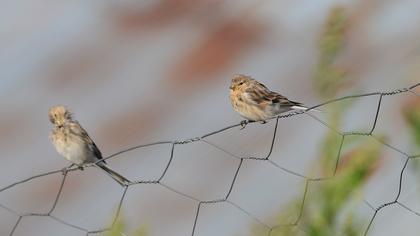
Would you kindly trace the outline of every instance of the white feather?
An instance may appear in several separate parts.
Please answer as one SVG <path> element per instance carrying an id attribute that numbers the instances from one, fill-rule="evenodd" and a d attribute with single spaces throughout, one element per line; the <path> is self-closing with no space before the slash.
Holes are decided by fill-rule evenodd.
<path id="1" fill-rule="evenodd" d="M 303 110 L 304 111 L 308 109 L 307 107 L 301 106 L 292 106 L 291 108 L 294 110 Z"/>

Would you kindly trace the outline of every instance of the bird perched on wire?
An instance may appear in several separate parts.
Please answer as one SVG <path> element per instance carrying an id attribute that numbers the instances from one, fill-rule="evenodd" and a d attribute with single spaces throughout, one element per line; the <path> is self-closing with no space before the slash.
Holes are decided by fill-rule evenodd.
<path id="1" fill-rule="evenodd" d="M 249 76 L 238 74 L 233 77 L 230 88 L 230 100 L 234 110 L 240 114 L 243 117 L 248 120 L 241 123 L 242 127 L 249 121 L 258 121 L 265 123 L 267 119 L 272 118 L 284 112 L 295 110 L 300 110 L 304 111 L 308 109 L 301 103 L 292 101 L 278 93 L 271 91 L 264 85 Z"/>
<path id="2" fill-rule="evenodd" d="M 54 106 L 49 109 L 49 119 L 54 126 L 50 135 L 50 138 L 58 153 L 77 166 L 82 169 L 85 164 L 93 163 L 104 171 L 121 185 L 124 186 L 131 182 L 121 175 L 107 167 L 105 160 L 103 160 L 102 154 L 88 134 L 77 121 L 73 119 L 72 114 L 63 106 Z"/>

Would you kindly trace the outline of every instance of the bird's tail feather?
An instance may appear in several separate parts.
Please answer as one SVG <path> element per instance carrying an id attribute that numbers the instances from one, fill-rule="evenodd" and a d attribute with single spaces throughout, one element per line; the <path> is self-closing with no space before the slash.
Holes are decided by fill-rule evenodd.
<path id="1" fill-rule="evenodd" d="M 293 105 L 295 106 L 290 107 L 294 110 L 303 110 L 304 111 L 308 109 L 307 107 L 303 106 Z"/>
<path id="2" fill-rule="evenodd" d="M 299 105 L 295 105 L 291 107 L 293 110 L 300 110 L 305 111 L 309 109 L 310 108 L 308 108 L 304 106 Z M 316 109 L 312 109 L 309 111 L 323 112 L 322 110 L 318 109 L 314 108 Z"/>
<path id="3" fill-rule="evenodd" d="M 126 186 L 131 183 L 130 181 L 123 176 L 106 166 L 106 164 L 105 164 L 101 162 L 97 163 L 98 168 L 99 167 L 103 170 L 111 177 L 121 185 L 124 186 Z"/>

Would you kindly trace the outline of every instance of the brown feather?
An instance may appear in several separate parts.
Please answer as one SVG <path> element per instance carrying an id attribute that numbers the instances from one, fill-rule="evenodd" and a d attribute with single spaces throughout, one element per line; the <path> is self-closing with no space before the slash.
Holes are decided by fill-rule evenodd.
<path id="1" fill-rule="evenodd" d="M 87 144 L 87 147 L 91 149 L 96 158 L 101 159 L 103 159 L 101 151 L 99 149 L 94 142 L 90 137 L 87 132 L 76 120 L 71 120 L 73 121 L 69 122 L 70 132 L 71 132 L 75 135 L 76 135 L 82 139 L 84 139 L 86 144 Z M 101 162 L 107 163 L 105 161 L 105 160 Z"/>

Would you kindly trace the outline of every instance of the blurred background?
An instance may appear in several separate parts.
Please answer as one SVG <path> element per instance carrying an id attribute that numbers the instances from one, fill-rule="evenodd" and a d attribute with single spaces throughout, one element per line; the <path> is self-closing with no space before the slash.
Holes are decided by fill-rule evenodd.
<path id="1" fill-rule="evenodd" d="M 386 1 L 370 0 L 326 0 L 322 1 L 250 0 L 69 1 L 26 0 L 4 2 L 0 12 L 0 159 L 0 188 L 30 176 L 65 167 L 70 163 L 56 153 L 48 137 L 51 127 L 47 114 L 50 106 L 60 104 L 68 106 L 92 137 L 105 156 L 139 144 L 195 137 L 240 122 L 242 118 L 233 112 L 228 97 L 230 80 L 233 74 L 240 73 L 249 75 L 293 100 L 312 106 L 336 97 L 378 91 L 389 91 L 414 85 L 420 81 L 420 27 L 420 2 L 415 0 Z M 396 199 L 399 189 L 400 176 L 406 157 L 400 151 L 412 156 L 420 154 L 420 100 L 417 94 L 408 92 L 383 98 L 373 137 L 367 136 L 346 136 L 340 149 L 342 137 L 312 117 L 304 115 L 279 120 L 277 136 L 270 159 L 276 164 L 301 175 L 312 178 L 334 177 L 327 181 L 309 182 L 262 161 L 244 161 L 229 199 L 245 211 L 226 203 L 206 205 L 201 208 L 194 235 L 267 235 L 270 226 L 293 224 L 298 219 L 296 226 L 276 227 L 270 235 L 362 235 L 374 213 L 373 208 Z M 275 123 L 271 121 L 266 124 L 251 124 L 241 131 L 238 127 L 210 137 L 205 141 L 176 146 L 173 160 L 162 182 L 172 188 L 201 200 L 219 199 L 225 197 L 239 163 L 231 154 L 241 157 L 264 157 L 268 153 Z M 169 235 L 191 235 L 198 203 L 159 185 L 140 184 L 129 188 L 123 202 L 116 232 L 109 235 Z M 121 187 L 95 167 L 69 173 L 53 216 L 88 230 L 99 230 L 111 224 L 123 192 Z M 419 230 L 420 190 L 418 186 L 420 163 L 416 158 L 410 160 L 404 172 L 399 202 L 380 211 L 373 222 L 368 235 L 415 235 Z M 49 212 L 61 182 L 61 172 L 22 184 L 0 193 L 0 235 L 8 235 L 19 218 L 5 207 L 22 214 Z M 323 107 L 321 113 L 312 114 L 339 131 L 369 132 L 374 122 L 379 96 L 371 96 L 337 102 Z M 138 149 L 109 160 L 110 166 L 131 180 L 153 180 L 159 178 L 170 156 L 171 144 Z M 24 217 L 15 230 L 14 235 L 87 235 L 84 231 L 67 226 L 47 217 Z"/>

